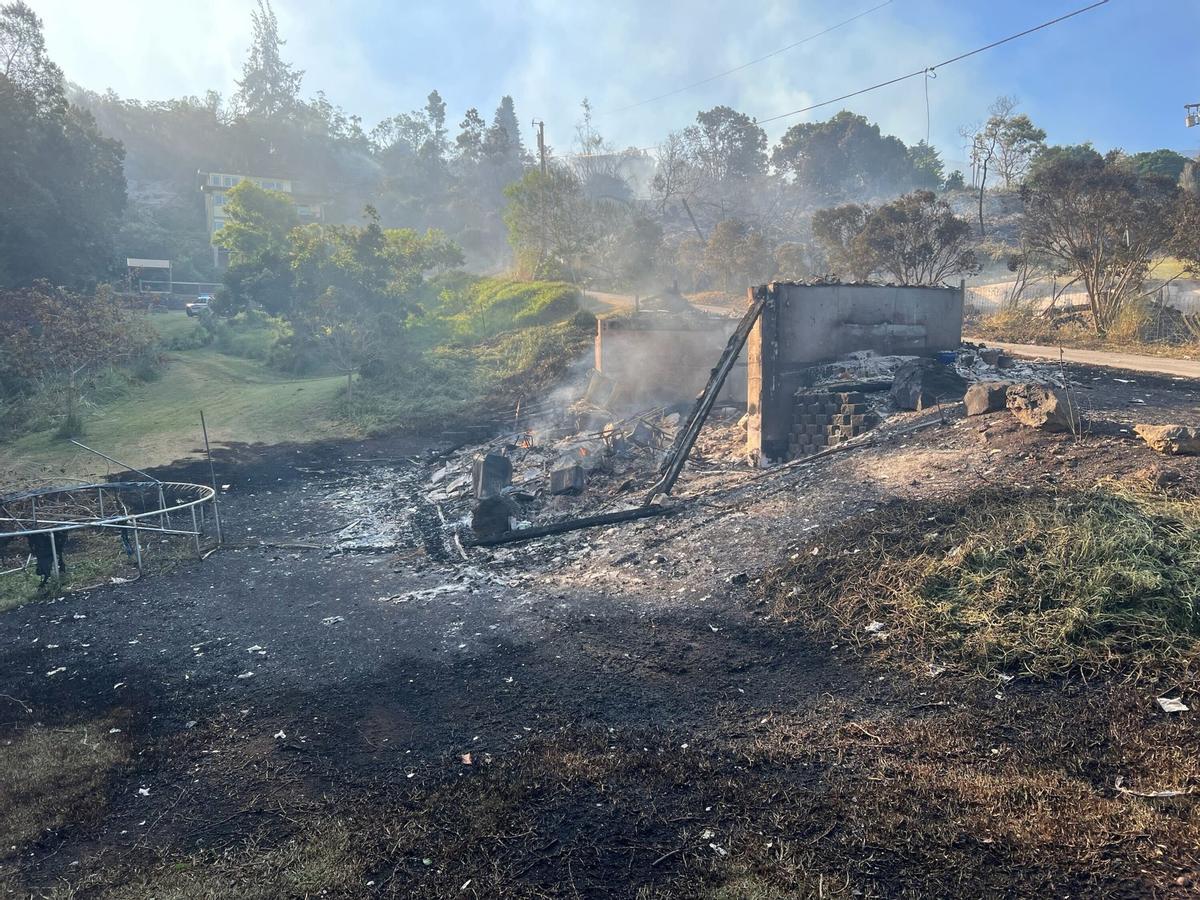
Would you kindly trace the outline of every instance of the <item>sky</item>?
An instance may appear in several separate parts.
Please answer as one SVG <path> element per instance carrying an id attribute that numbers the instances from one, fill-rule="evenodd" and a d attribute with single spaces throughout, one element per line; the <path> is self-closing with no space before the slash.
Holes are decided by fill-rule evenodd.
<path id="1" fill-rule="evenodd" d="M 422 106 L 433 88 L 445 99 L 452 127 L 474 106 L 489 120 L 502 94 L 513 95 L 527 146 L 533 143 L 531 119 L 545 120 L 547 143 L 561 154 L 575 149 L 581 99 L 590 99 L 598 132 L 617 147 L 650 147 L 694 121 L 696 112 L 723 103 L 763 120 L 935 64 L 1086 5 L 1093 0 L 893 0 L 841 27 L 730 75 L 633 108 L 626 107 L 762 57 L 873 8 L 886 0 L 527 0 L 521 3 L 498 0 L 273 0 L 288 59 L 305 71 L 304 96 L 323 90 L 332 102 L 372 123 Z M 1200 101 L 1200 0 L 1110 0 L 1107 4 L 1014 42 L 937 70 L 935 79 L 917 77 L 834 105 L 764 125 L 772 142 L 794 123 L 826 118 L 844 107 L 864 115 L 909 144 L 928 136 L 954 169 L 966 156 L 959 128 L 986 118 L 988 105 L 999 95 L 1013 95 L 1054 144 L 1090 141 L 1101 150 L 1119 146 L 1129 152 L 1168 147 L 1193 156 L 1200 150 L 1200 128 L 1185 128 L 1183 104 Z M 250 0 L 27 0 L 44 20 L 48 50 L 70 80 L 94 90 L 147 100 L 203 94 L 206 89 L 232 94 L 250 41 Z"/>

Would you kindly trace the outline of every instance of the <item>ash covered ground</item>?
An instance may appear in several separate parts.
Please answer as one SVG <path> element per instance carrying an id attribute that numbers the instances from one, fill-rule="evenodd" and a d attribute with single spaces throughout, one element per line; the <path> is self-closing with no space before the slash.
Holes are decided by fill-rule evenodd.
<path id="1" fill-rule="evenodd" d="M 10 810 L 7 832 L 28 838 L 0 851 L 0 876 L 13 895 L 94 896 L 1050 896 L 1189 896 L 1199 872 L 1196 813 L 1189 798 L 1157 802 L 1113 789 L 1115 776 L 1147 788 L 1196 780 L 1199 740 L 1184 718 L 1163 718 L 1146 686 L 1010 683 L 946 674 L 921 679 L 880 664 L 864 649 L 773 618 L 760 579 L 823 530 L 891 502 L 964 494 L 989 485 L 1084 484 L 1150 467 L 1190 486 L 1200 484 L 1189 460 L 1156 457 L 1129 430 L 1134 422 L 1176 422 L 1200 408 L 1200 384 L 1176 379 L 1075 368 L 1071 374 L 1089 429 L 1080 439 L 1022 428 L 1008 414 L 963 418 L 960 407 L 890 415 L 861 447 L 788 467 L 757 471 L 738 459 L 742 433 L 733 412 L 712 421 L 674 493 L 675 514 L 488 549 L 454 542 L 469 505 L 452 486 L 470 455 L 412 442 L 229 448 L 218 455 L 227 549 L 167 573 L 0 613 L 2 739 L 13 749 L 44 733 L 63 745 L 108 748 L 104 770 L 48 828 L 22 831 Z M 653 471 L 620 461 L 579 498 L 539 498 L 530 518 L 612 507 Z M 154 474 L 203 481 L 199 465 L 181 465 Z M 7 807 L 24 802 L 20 778 L 9 778 Z"/>

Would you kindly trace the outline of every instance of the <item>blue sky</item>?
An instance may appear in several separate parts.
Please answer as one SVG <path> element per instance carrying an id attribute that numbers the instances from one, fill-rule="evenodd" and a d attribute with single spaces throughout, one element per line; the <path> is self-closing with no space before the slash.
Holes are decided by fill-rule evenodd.
<path id="1" fill-rule="evenodd" d="M 490 117 L 501 94 L 512 93 L 523 126 L 535 117 L 547 121 L 547 141 L 560 152 L 571 151 L 581 98 L 591 99 L 600 131 L 617 146 L 649 146 L 690 123 L 699 109 L 725 103 L 760 118 L 803 107 L 931 64 L 1087 4 L 1088 0 L 896 0 L 846 26 L 728 77 L 621 113 L 620 108 L 743 63 L 867 10 L 883 0 L 700 0 L 531 2 L 350 0 L 274 0 L 290 59 L 306 71 L 305 94 L 324 89 L 331 100 L 370 123 L 421 106 L 432 87 L 446 99 L 453 125 L 471 105 Z M 1185 129 L 1183 103 L 1200 101 L 1200 0 L 1111 0 L 1108 4 L 1034 35 L 943 69 L 928 87 L 931 138 L 953 165 L 964 158 L 958 127 L 984 117 L 990 100 L 1007 93 L 1058 143 L 1091 141 L 1102 150 L 1119 145 L 1130 152 L 1166 146 L 1194 156 L 1200 149 L 1200 128 Z M 30 0 L 45 21 L 49 50 L 71 79 L 88 87 L 145 99 L 233 90 L 249 38 L 251 0 Z M 844 103 L 910 143 L 926 136 L 925 84 L 919 77 Z M 793 122 L 828 117 L 839 105 L 767 125 L 772 141 Z"/>

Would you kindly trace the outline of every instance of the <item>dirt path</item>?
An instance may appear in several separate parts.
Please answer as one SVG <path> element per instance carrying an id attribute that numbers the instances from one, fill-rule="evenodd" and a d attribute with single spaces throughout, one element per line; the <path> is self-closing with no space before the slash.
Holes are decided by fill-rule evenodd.
<path id="1" fill-rule="evenodd" d="M 1087 365 L 1195 379 L 1200 379 L 1200 361 L 1185 360 L 1108 351 L 1061 348 L 1062 355 L 1066 362 Z M 1008 343 L 979 338 L 968 338 L 1003 350 L 1017 357 L 1055 362 L 1060 359 L 1060 347 Z"/>

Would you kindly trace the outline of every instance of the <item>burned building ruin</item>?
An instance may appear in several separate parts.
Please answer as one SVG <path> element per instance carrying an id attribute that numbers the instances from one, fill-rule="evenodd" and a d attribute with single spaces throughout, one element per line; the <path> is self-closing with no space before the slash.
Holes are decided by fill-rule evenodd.
<path id="1" fill-rule="evenodd" d="M 963 287 L 822 283 L 775 283 L 750 289 L 750 301 L 764 300 L 761 312 L 749 335 L 744 353 L 747 361 L 747 449 L 757 459 L 780 460 L 808 454 L 856 435 L 873 424 L 862 394 L 852 389 L 838 391 L 826 386 L 811 392 L 819 366 L 866 350 L 881 355 L 930 356 L 959 349 L 962 335 Z"/>

